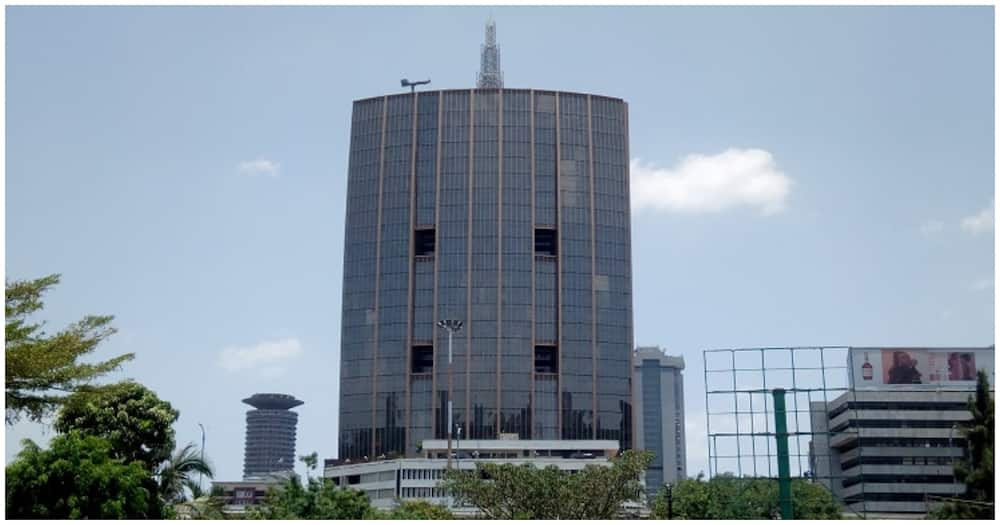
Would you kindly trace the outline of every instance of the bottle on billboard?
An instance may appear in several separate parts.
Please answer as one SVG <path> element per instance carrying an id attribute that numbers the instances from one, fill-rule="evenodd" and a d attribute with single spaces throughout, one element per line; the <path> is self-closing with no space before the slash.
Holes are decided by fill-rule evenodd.
<path id="1" fill-rule="evenodd" d="M 868 352 L 865 352 L 864 357 L 865 357 L 865 361 L 862 366 L 862 374 L 863 380 L 867 381 L 871 381 L 873 378 L 873 367 L 869 361 L 869 356 Z"/>

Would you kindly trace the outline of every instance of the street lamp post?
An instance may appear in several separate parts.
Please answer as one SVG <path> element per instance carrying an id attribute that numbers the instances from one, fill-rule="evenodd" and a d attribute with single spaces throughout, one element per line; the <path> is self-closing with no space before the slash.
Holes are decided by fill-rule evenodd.
<path id="1" fill-rule="evenodd" d="M 457 446 L 458 450 L 456 452 L 456 468 L 460 469 L 460 443 L 462 431 L 462 426 L 457 424 Z"/>
<path id="2" fill-rule="evenodd" d="M 203 425 L 199 421 L 198 425 L 201 431 L 201 440 L 200 459 L 202 464 L 204 464 L 205 437 L 205 430 Z M 202 480 L 203 474 L 199 471 L 199 489 L 202 485 Z"/>
<path id="3" fill-rule="evenodd" d="M 667 503 L 667 519 L 672 521 L 673 517 L 673 499 L 672 490 L 673 488 L 671 483 L 666 483 L 665 486 L 666 495 Z"/>
<path id="4" fill-rule="evenodd" d="M 437 326 L 448 330 L 448 385 L 447 408 L 448 412 L 447 421 L 448 434 L 447 435 L 447 469 L 451 470 L 452 440 L 452 434 L 454 433 L 453 420 L 452 394 L 453 388 L 452 357 L 452 346 L 454 333 L 460 331 L 464 322 L 460 320 L 446 319 L 438 322 Z"/>

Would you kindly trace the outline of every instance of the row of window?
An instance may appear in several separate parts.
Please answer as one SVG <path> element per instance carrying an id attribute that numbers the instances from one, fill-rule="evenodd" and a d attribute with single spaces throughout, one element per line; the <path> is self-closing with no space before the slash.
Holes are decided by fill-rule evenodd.
<path id="1" fill-rule="evenodd" d="M 443 473 L 444 471 L 437 469 L 403 469 L 401 472 L 401 478 L 405 480 L 437 480 L 442 479 Z"/>
<path id="2" fill-rule="evenodd" d="M 900 401 L 850 401 L 829 412 L 829 418 L 832 419 L 848 410 L 884 410 L 897 411 L 906 410 L 929 411 L 962 410 L 967 410 L 966 403 L 961 401 L 953 402 Z"/>
<path id="3" fill-rule="evenodd" d="M 854 428 L 906 428 L 919 429 L 942 428 L 960 428 L 966 421 L 942 420 L 923 420 L 901 419 L 849 419 L 830 429 L 833 433 L 845 430 L 849 427 Z"/>
<path id="4" fill-rule="evenodd" d="M 414 231 L 414 254 L 418 257 L 433 257 L 436 247 L 436 232 L 434 228 L 421 228 Z M 556 257 L 557 243 L 557 234 L 555 229 L 551 228 L 535 228 L 535 255 Z"/>
<path id="5" fill-rule="evenodd" d="M 896 474 L 864 474 L 843 479 L 841 483 L 844 488 L 856 485 L 860 483 L 909 483 L 932 484 L 947 484 L 955 482 L 955 477 L 951 475 L 918 475 Z"/>
<path id="6" fill-rule="evenodd" d="M 845 448 L 841 450 L 842 453 L 859 447 L 912 447 L 935 448 L 958 447 L 963 448 L 967 445 L 964 438 L 957 436 L 953 438 L 898 438 L 878 437 L 854 439 L 847 443 Z"/>
<path id="7" fill-rule="evenodd" d="M 954 491 L 940 493 L 931 492 L 907 493 L 880 493 L 864 492 L 844 498 L 844 502 L 848 504 L 855 503 L 860 503 L 864 501 L 871 502 L 927 502 L 927 496 L 935 496 L 954 497 Z"/>
<path id="8" fill-rule="evenodd" d="M 442 498 L 447 496 L 446 490 L 435 487 L 405 487 L 401 489 L 402 493 L 401 498 Z"/>
<path id="9" fill-rule="evenodd" d="M 370 500 L 385 499 L 391 499 L 395 498 L 395 491 L 392 489 L 381 489 L 377 490 L 369 490 L 365 491 L 368 496 Z"/>
<path id="10" fill-rule="evenodd" d="M 534 369 L 536 373 L 543 374 L 558 374 L 558 369 L 559 358 L 557 346 L 553 345 L 536 345 L 534 348 Z M 416 374 L 428 374 L 433 372 L 434 364 L 434 355 L 433 346 L 429 345 L 417 345 L 412 347 L 411 356 L 411 373 Z"/>
<path id="11" fill-rule="evenodd" d="M 841 464 L 841 469 L 846 470 L 861 465 L 951 465 L 955 462 L 956 458 L 948 456 L 935 456 L 931 457 L 923 456 L 864 456 L 851 459 Z"/>

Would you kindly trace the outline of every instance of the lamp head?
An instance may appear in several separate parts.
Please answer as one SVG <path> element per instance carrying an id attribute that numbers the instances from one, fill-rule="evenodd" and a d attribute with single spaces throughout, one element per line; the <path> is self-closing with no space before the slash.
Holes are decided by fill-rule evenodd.
<path id="1" fill-rule="evenodd" d="M 460 330 L 464 324 L 462 320 L 446 319 L 438 322 L 437 325 L 438 327 L 443 328 L 451 332 L 456 332 Z"/>

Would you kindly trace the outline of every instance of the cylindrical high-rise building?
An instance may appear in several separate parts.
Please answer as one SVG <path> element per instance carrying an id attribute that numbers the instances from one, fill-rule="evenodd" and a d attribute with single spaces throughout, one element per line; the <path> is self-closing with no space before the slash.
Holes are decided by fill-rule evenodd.
<path id="1" fill-rule="evenodd" d="M 522 89 L 491 88 L 426 91 L 356 100 L 353 108 L 347 194 L 342 327 L 339 455 L 340 459 L 415 454 L 421 440 L 447 438 L 448 334 L 434 326 L 439 319 L 464 320 L 464 327 L 454 335 L 453 383 L 454 419 L 463 439 L 498 439 L 503 433 L 525 439 L 616 439 L 627 449 L 632 445 L 631 385 L 632 321 L 627 104 L 621 99 L 591 94 Z"/>
<path id="2" fill-rule="evenodd" d="M 241 401 L 255 408 L 246 412 L 246 439 L 245 443 L 244 478 L 269 474 L 276 472 L 293 470 L 295 461 L 295 445 L 298 414 L 290 409 L 305 403 L 290 395 L 273 393 L 259 393 Z"/>

